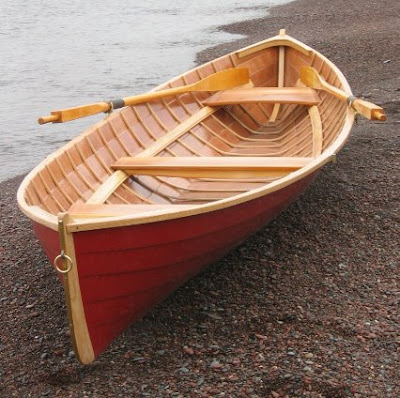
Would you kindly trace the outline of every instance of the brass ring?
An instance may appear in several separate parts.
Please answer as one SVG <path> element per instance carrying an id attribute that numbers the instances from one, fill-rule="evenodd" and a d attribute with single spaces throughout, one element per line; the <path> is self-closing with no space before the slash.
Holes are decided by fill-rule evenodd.
<path id="1" fill-rule="evenodd" d="M 72 268 L 73 264 L 73 262 L 71 258 L 63 253 L 59 255 L 54 259 L 54 265 L 57 271 L 63 274 L 67 274 Z M 67 268 L 66 269 L 62 269 L 58 266 L 58 262 L 60 259 L 65 260 L 67 260 L 68 264 Z"/>

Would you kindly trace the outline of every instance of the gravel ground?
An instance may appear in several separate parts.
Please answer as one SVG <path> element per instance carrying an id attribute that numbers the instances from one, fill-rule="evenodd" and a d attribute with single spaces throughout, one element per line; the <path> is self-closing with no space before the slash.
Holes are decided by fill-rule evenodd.
<path id="1" fill-rule="evenodd" d="M 15 197 L 22 176 L 0 184 L 0 303 L 1 341 L 0 396 L 5 397 L 274 397 L 400 397 L 399 169 L 400 101 L 399 61 L 400 5 L 398 0 L 379 1 L 301 0 L 273 9 L 269 17 L 228 26 L 226 30 L 250 35 L 247 39 L 205 51 L 198 56 L 200 62 L 277 33 L 282 26 L 292 35 L 321 51 L 342 69 L 355 93 L 383 105 L 389 114 L 387 123 L 359 122 L 336 164 L 327 165 L 306 194 L 277 219 L 240 247 L 179 290 L 116 340 L 110 349 L 91 365 L 85 367 L 78 364 L 71 351 L 65 306 L 61 286 L 35 238 L 29 222 L 17 209 Z"/>

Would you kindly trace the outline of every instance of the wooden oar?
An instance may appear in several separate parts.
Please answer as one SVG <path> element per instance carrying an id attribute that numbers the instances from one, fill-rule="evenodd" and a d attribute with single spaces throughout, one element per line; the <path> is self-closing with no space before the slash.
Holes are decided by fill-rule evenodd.
<path id="1" fill-rule="evenodd" d="M 386 121 L 386 116 L 384 110 L 380 107 L 367 101 L 349 95 L 343 91 L 331 85 L 324 80 L 314 68 L 310 67 L 301 67 L 300 80 L 306 85 L 312 88 L 324 90 L 330 93 L 340 100 L 347 101 L 352 108 L 365 117 L 372 120 Z"/>
<path id="2" fill-rule="evenodd" d="M 216 91 L 228 89 L 243 85 L 249 82 L 249 73 L 247 68 L 229 68 L 213 74 L 193 84 L 143 94 L 115 100 L 95 103 L 51 112 L 51 115 L 42 117 L 38 119 L 39 124 L 43 124 L 51 122 L 56 123 L 61 123 L 96 114 L 103 112 L 109 112 L 110 110 L 145 102 L 151 101 L 173 95 L 195 91 Z"/>

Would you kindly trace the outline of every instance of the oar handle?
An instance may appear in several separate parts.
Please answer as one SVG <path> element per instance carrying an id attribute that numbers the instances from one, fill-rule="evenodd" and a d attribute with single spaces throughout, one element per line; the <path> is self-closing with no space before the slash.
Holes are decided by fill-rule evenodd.
<path id="1" fill-rule="evenodd" d="M 386 120 L 386 115 L 383 109 L 383 108 L 380 107 L 370 102 L 361 99 L 355 98 L 354 99 L 354 100 L 350 102 L 351 107 L 363 116 L 371 120 L 384 121 Z"/>
<path id="2" fill-rule="evenodd" d="M 38 118 L 38 124 L 45 124 L 50 122 L 57 123 L 61 123 L 73 120 L 80 118 L 97 114 L 103 112 L 107 112 L 111 109 L 112 105 L 110 104 L 114 101 L 109 102 L 101 102 L 88 105 L 80 106 L 71 108 L 67 108 L 62 110 L 52 111 L 50 115 Z M 115 101 L 117 103 L 119 101 Z M 118 106 L 114 106 L 115 108 Z"/>
<path id="3" fill-rule="evenodd" d="M 40 117 L 38 120 L 38 123 L 42 125 L 43 124 L 49 123 L 52 122 L 54 123 L 58 121 L 59 117 L 58 115 L 53 115 L 52 113 L 52 115 Z"/>

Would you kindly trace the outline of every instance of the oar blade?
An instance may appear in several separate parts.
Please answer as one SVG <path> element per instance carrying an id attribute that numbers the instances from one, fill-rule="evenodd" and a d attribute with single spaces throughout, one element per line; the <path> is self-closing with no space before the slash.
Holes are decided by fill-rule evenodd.
<path id="1" fill-rule="evenodd" d="M 305 66 L 301 68 L 300 73 L 300 81 L 309 87 L 316 89 L 322 88 L 322 85 L 321 78 L 318 73 L 314 68 Z"/>
<path id="2" fill-rule="evenodd" d="M 230 68 L 218 72 L 213 74 L 194 84 L 193 87 L 194 90 L 215 91 L 230 89 L 236 87 L 249 83 L 249 72 L 247 68 Z"/>

